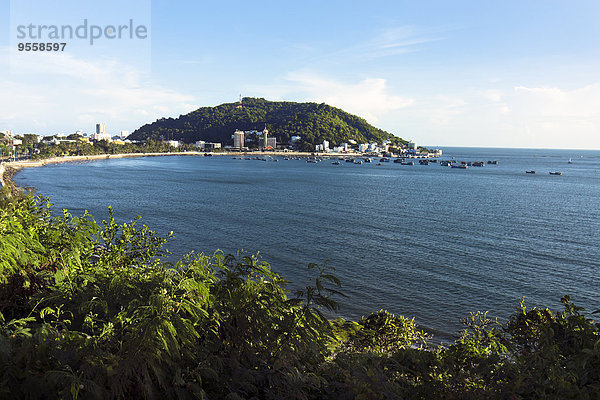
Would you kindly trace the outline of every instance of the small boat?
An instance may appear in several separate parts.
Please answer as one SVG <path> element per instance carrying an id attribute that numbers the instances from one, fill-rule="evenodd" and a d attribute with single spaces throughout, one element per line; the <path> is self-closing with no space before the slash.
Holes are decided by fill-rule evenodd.
<path id="1" fill-rule="evenodd" d="M 461 165 L 451 165 L 451 168 L 466 169 L 468 169 L 468 165 L 464 164 L 459 164 Z"/>
<path id="2" fill-rule="evenodd" d="M 363 161 L 361 160 L 356 160 L 355 159 L 354 164 L 363 164 Z"/>
<path id="3" fill-rule="evenodd" d="M 491 160 L 487 161 L 487 164 L 493 165 L 497 165 L 498 163 L 498 161 L 496 160 Z"/>
<path id="4" fill-rule="evenodd" d="M 335 161 L 331 163 L 334 165 L 340 165 L 342 164 L 338 161 Z"/>
<path id="5" fill-rule="evenodd" d="M 365 158 L 364 159 L 363 158 L 364 162 L 369 163 L 371 163 L 372 159 L 371 161 L 371 158 L 367 158 L 369 157 Z"/>
<path id="6" fill-rule="evenodd" d="M 570 158 L 569 157 L 568 164 L 572 164 L 572 159 Z"/>
<path id="7" fill-rule="evenodd" d="M 397 163 L 401 163 L 405 161 L 405 160 L 401 158 L 397 158 L 392 162 Z"/>
<path id="8" fill-rule="evenodd" d="M 526 171 L 526 174 L 536 174 L 536 171 L 534 170 L 529 170 L 531 171 Z"/>
<path id="9" fill-rule="evenodd" d="M 558 172 L 559 171 L 555 172 L 549 172 L 550 175 L 562 175 L 562 172 Z"/>
<path id="10" fill-rule="evenodd" d="M 422 165 L 429 165 L 429 161 L 427 160 L 419 160 L 419 164 Z"/>
<path id="11" fill-rule="evenodd" d="M 378 166 L 381 166 L 383 164 L 379 162 L 380 163 L 375 164 Z"/>
<path id="12" fill-rule="evenodd" d="M 472 163 L 473 166 L 478 167 L 483 167 L 485 165 L 483 161 L 476 161 Z"/>
<path id="13" fill-rule="evenodd" d="M 402 162 L 401 165 L 414 165 L 414 161 L 409 161 L 407 162 Z"/>
<path id="14" fill-rule="evenodd" d="M 382 158 L 381 157 L 380 162 L 389 162 L 389 159 L 384 157 L 385 158 Z"/>

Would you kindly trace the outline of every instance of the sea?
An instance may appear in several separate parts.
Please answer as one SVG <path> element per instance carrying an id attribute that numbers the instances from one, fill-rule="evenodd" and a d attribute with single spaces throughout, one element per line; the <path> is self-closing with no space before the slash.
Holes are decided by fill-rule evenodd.
<path id="1" fill-rule="evenodd" d="M 378 309 L 411 317 L 440 343 L 451 341 L 464 327 L 462 322 L 471 312 L 488 311 L 488 316 L 504 322 L 514 314 L 523 297 L 527 306 L 561 310 L 561 297 L 567 295 L 590 312 L 600 308 L 600 151 L 446 147 L 440 160 L 485 161 L 484 167 L 452 168 L 436 164 L 411 166 L 375 159 L 370 163 L 357 164 L 327 160 L 316 163 L 280 157 L 265 157 L 266 161 L 219 156 L 207 157 L 175 156 L 113 159 L 81 163 L 66 163 L 22 170 L 14 179 L 19 186 L 35 187 L 40 195 L 48 196 L 59 214 L 63 208 L 78 216 L 88 209 L 98 221 L 106 219 L 111 205 L 118 221 L 125 222 L 141 215 L 141 222 L 164 236 L 171 230 L 175 236 L 167 243 L 172 263 L 190 251 L 211 255 L 218 250 L 228 253 L 256 254 L 290 282 L 290 290 L 314 284 L 314 273 L 306 268 L 309 263 L 326 264 L 342 282 L 339 316 L 356 320 Z"/>

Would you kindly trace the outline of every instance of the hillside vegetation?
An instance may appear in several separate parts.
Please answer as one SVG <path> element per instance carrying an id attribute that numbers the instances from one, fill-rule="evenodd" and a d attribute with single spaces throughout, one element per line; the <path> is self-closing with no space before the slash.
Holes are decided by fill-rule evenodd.
<path id="1" fill-rule="evenodd" d="M 449 347 L 428 347 L 426 335 L 415 326 L 414 320 L 378 311 L 356 322 L 325 318 L 323 311 L 336 312 L 340 281 L 324 267 L 309 264 L 315 280 L 298 293 L 290 293 L 285 280 L 257 257 L 216 254 L 209 256 L 191 254 L 173 265 L 162 260 L 164 239 L 134 221 L 118 225 L 112 218 L 98 224 L 91 215 L 53 217 L 48 200 L 20 195 L 8 197 L 5 191 L 0 195 L 0 398 L 22 399 L 488 399 L 600 399 L 600 343 L 597 325 L 565 296 L 564 310 L 528 309 L 522 304 L 509 321 L 501 324 L 478 312 L 465 319 L 465 330 Z"/>
<path id="2" fill-rule="evenodd" d="M 241 109 L 238 103 L 228 103 L 213 107 L 203 107 L 178 118 L 163 118 L 153 123 L 145 125 L 133 132 L 129 138 L 133 140 L 160 139 L 172 139 L 190 143 L 201 140 L 226 144 L 233 142 L 231 137 L 236 129 L 247 131 L 252 130 L 262 131 L 266 126 L 270 135 L 274 135 L 279 143 L 288 143 L 292 136 L 301 136 L 300 150 L 314 150 L 314 146 L 328 140 L 333 145 L 345 143 L 352 139 L 359 143 L 380 142 L 389 139 L 396 143 L 406 143 L 405 141 L 383 130 L 374 127 L 361 118 L 325 104 L 286 102 L 276 102 L 253 98 L 243 98 Z"/>

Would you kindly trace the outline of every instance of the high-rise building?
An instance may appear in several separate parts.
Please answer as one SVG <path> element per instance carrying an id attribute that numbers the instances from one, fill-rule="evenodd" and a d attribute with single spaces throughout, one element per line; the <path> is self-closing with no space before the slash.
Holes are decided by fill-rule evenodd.
<path id="1" fill-rule="evenodd" d="M 268 135 L 268 131 L 265 126 L 265 129 L 263 130 L 262 135 L 259 139 L 259 148 L 263 150 L 268 148 L 269 147 L 270 147 L 275 150 L 276 146 L 276 139 L 275 137 L 269 138 Z"/>
<path id="2" fill-rule="evenodd" d="M 234 148 L 241 149 L 244 147 L 244 142 L 245 134 L 244 132 L 240 130 L 236 130 L 234 134 Z"/>
<path id="3" fill-rule="evenodd" d="M 101 135 L 106 133 L 106 125 L 103 123 L 99 123 L 97 124 L 96 125 L 96 134 Z"/>
<path id="4" fill-rule="evenodd" d="M 269 137 L 268 139 L 267 137 L 267 142 L 265 148 L 276 149 L 276 138 L 274 137 Z"/>
<path id="5" fill-rule="evenodd" d="M 103 140 L 105 140 L 109 142 L 111 141 L 111 136 L 106 131 L 106 125 L 103 123 L 100 123 L 96 124 L 96 132 L 93 136 L 93 139 L 98 141 Z"/>
<path id="6" fill-rule="evenodd" d="M 121 135 L 120 133 L 121 139 L 125 139 L 128 135 L 129 137 L 130 132 L 126 130 L 121 130 Z"/>
<path id="7" fill-rule="evenodd" d="M 268 140 L 267 142 L 268 136 L 268 131 L 265 125 L 265 129 L 263 131 L 263 136 L 262 134 L 263 142 L 263 149 L 267 147 L 268 145 Z"/>
<path id="8" fill-rule="evenodd" d="M 275 149 L 276 147 L 276 138 L 274 137 L 269 137 L 268 135 L 268 131 L 265 127 L 265 129 L 262 133 L 261 137 L 259 139 L 259 147 L 261 150 L 270 149 Z"/>

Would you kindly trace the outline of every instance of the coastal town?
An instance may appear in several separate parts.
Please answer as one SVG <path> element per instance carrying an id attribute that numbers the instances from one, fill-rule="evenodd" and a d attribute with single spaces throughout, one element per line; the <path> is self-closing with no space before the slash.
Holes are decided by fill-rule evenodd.
<path id="1" fill-rule="evenodd" d="M 498 165 L 498 160 L 470 160 L 460 161 L 448 156 L 442 158 L 443 153 L 441 149 L 429 149 L 417 146 L 416 142 L 394 143 L 390 140 L 380 142 L 360 143 L 351 139 L 343 143 L 333 144 L 326 140 L 314 146 L 314 151 L 300 151 L 296 145 L 302 138 L 298 136 L 292 136 L 289 143 L 279 143 L 274 135 L 270 135 L 268 129 L 244 131 L 238 129 L 234 131 L 229 142 L 225 143 L 199 140 L 192 143 L 163 138 L 157 141 L 149 140 L 130 140 L 128 131 L 122 129 L 119 134 L 111 135 L 107 130 L 106 123 L 97 123 L 93 134 L 88 134 L 79 130 L 69 135 L 59 134 L 48 136 L 29 134 L 16 134 L 11 130 L 0 131 L 0 186 L 11 185 L 13 175 L 22 168 L 37 167 L 54 163 L 89 161 L 97 159 L 138 157 L 143 156 L 178 155 L 198 156 L 229 155 L 236 159 L 267 161 L 292 160 L 303 160 L 310 164 L 328 160 L 336 166 L 344 163 L 381 165 L 391 162 L 402 165 L 427 165 L 434 164 L 455 169 L 467 169 L 471 167 L 482 167 L 486 165 Z M 548 171 L 550 175 L 563 175 L 562 171 Z M 537 174 L 535 169 L 523 171 L 529 175 Z"/>
<path id="2" fill-rule="evenodd" d="M 129 140 L 130 131 L 122 130 L 117 134 L 109 134 L 105 123 L 97 123 L 93 134 L 89 134 L 79 130 L 68 135 L 63 133 L 45 136 L 33 134 L 17 134 L 10 130 L 0 131 L 0 160 L 6 161 L 11 160 L 36 158 L 43 150 L 53 146 L 58 146 L 65 151 L 57 155 L 67 156 L 82 155 L 85 151 L 85 145 L 104 144 L 106 148 L 110 147 L 115 148 L 127 145 L 144 145 L 146 141 Z M 280 143 L 265 127 L 262 131 L 252 130 L 235 130 L 231 136 L 231 141 L 224 143 L 199 140 L 192 143 L 187 143 L 167 138 L 161 138 L 161 144 L 175 151 L 191 151 L 223 153 L 254 153 L 258 152 L 277 153 L 307 153 L 299 151 L 298 144 L 301 140 L 302 136 L 292 136 L 288 143 Z M 443 154 L 440 149 L 430 150 L 419 146 L 413 141 L 403 144 L 393 144 L 391 140 L 385 140 L 380 143 L 374 142 L 360 143 L 352 139 L 342 143 L 332 143 L 326 140 L 314 146 L 314 151 L 308 153 L 321 155 L 347 155 L 413 158 L 426 158 L 439 157 Z"/>

